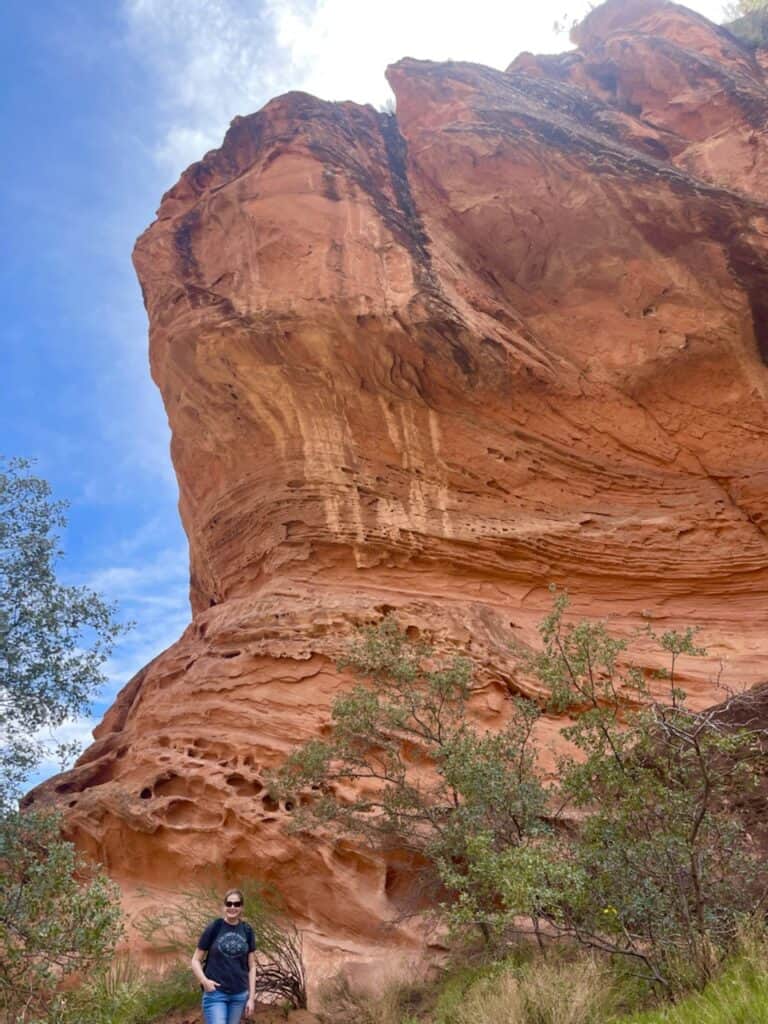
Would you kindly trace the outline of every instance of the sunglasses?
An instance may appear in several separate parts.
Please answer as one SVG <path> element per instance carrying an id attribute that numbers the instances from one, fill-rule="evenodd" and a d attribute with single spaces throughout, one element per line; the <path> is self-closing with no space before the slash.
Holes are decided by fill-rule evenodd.
<path id="1" fill-rule="evenodd" d="M 242 900 L 225 900 L 225 907 L 242 907 Z"/>

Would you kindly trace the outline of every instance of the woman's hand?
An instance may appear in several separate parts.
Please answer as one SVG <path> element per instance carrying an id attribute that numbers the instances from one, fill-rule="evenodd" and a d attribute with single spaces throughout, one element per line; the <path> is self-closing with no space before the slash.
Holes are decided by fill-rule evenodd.
<path id="1" fill-rule="evenodd" d="M 203 987 L 206 993 L 211 993 L 220 987 L 220 983 L 206 977 L 202 982 Z"/>
<path id="2" fill-rule="evenodd" d="M 251 997 L 249 997 L 246 1003 L 245 1010 L 245 1015 L 249 1017 L 253 1016 L 254 1010 L 254 999 Z"/>

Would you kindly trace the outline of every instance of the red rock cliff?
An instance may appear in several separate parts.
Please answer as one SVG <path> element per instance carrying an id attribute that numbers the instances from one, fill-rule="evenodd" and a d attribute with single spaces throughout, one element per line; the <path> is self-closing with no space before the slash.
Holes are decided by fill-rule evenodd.
<path id="1" fill-rule="evenodd" d="M 511 641 L 532 641 L 553 581 L 569 586 L 578 613 L 609 617 L 617 629 L 701 623 L 713 657 L 692 667 L 686 683 L 698 702 L 712 702 L 720 664 L 733 685 L 765 677 L 765 589 L 768 582 L 766 412 L 768 340 L 768 90 L 758 59 L 725 32 L 678 5 L 646 0 L 608 0 L 577 29 L 579 50 L 556 57 L 520 56 L 506 72 L 464 63 L 399 62 L 387 72 L 397 98 L 397 117 L 294 92 L 233 123 L 221 147 L 185 172 L 136 246 L 135 259 L 149 315 L 152 371 L 166 404 L 191 556 L 192 623 L 183 636 L 127 685 L 77 766 L 32 795 L 64 801 L 70 833 L 122 882 L 172 886 L 220 868 L 276 881 L 299 919 L 337 941 L 371 940 L 403 896 L 397 868 L 359 851 L 290 837 L 282 830 L 291 810 L 274 805 L 263 789 L 263 771 L 320 728 L 341 685 L 334 660 L 353 627 L 390 609 L 445 648 L 466 647 L 478 665 L 477 715 L 486 724 L 502 722 L 510 690 L 531 688 L 511 659 Z"/>

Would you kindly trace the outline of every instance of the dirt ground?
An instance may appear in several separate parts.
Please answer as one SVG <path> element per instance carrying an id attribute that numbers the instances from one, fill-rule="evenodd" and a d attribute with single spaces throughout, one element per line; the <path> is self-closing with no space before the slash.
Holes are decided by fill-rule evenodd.
<path id="1" fill-rule="evenodd" d="M 303 1010 L 292 1011 L 286 1016 L 283 1011 L 267 1006 L 263 1006 L 256 1009 L 254 1016 L 249 1020 L 256 1024 L 319 1024 L 319 1019 L 313 1014 Z M 199 1010 L 196 1011 L 178 1012 L 163 1018 L 162 1024 L 202 1024 L 202 1015 Z M 250 1019 L 243 1018 L 244 1024 Z"/>

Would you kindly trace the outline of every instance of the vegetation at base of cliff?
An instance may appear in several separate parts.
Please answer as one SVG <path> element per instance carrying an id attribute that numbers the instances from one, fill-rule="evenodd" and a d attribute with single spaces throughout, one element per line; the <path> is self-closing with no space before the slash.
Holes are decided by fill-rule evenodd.
<path id="1" fill-rule="evenodd" d="M 152 1024 L 163 1021 L 170 1013 L 192 1009 L 200 1004 L 200 991 L 188 967 L 177 965 L 160 972 L 153 972 L 139 966 L 127 956 L 118 957 L 106 970 L 97 973 L 68 994 L 60 996 L 44 1018 L 33 1024 Z"/>
<path id="2" fill-rule="evenodd" d="M 666 1006 L 620 1018 L 614 1024 L 757 1024 L 768 1019 L 768 950 L 763 942 L 752 945 L 730 961 L 722 972 L 707 985 L 703 991 L 688 996 L 675 1005 Z"/>
<path id="3" fill-rule="evenodd" d="M 326 1024 L 754 1024 L 768 1019 L 768 952 L 761 926 L 742 930 L 736 953 L 703 991 L 682 997 L 676 1004 L 659 998 L 649 987 L 633 978 L 615 962 L 573 949 L 550 950 L 546 956 L 532 948 L 518 950 L 508 959 L 448 969 L 439 980 L 408 983 L 394 981 L 377 996 L 354 995 L 346 984 L 337 980 L 325 987 L 319 1018 Z"/>
<path id="4" fill-rule="evenodd" d="M 455 936 L 479 931 L 490 948 L 507 950 L 524 935 L 533 936 L 541 948 L 568 940 L 631 963 L 637 976 L 672 992 L 705 985 L 733 950 L 740 923 L 765 902 L 766 859 L 750 836 L 742 795 L 755 790 L 765 766 L 765 735 L 757 726 L 730 727 L 726 707 L 702 713 L 691 711 L 678 684 L 679 659 L 701 655 L 692 629 L 651 637 L 668 659 L 665 700 L 650 695 L 644 673 L 627 662 L 627 642 L 611 636 L 603 623 L 568 622 L 566 594 L 556 594 L 552 612 L 541 625 L 541 649 L 526 662 L 550 696 L 545 708 L 573 718 L 560 734 L 573 753 L 560 759 L 556 783 L 543 777 L 531 739 L 542 709 L 531 701 L 510 699 L 508 726 L 499 733 L 480 732 L 467 713 L 472 684 L 469 664 L 459 657 L 439 665 L 428 645 L 411 643 L 391 619 L 363 630 L 344 661 L 365 680 L 335 701 L 328 738 L 305 745 L 291 757 L 274 784 L 285 792 L 304 791 L 305 808 L 296 818 L 298 828 L 317 827 L 375 842 L 386 855 L 409 856 L 422 866 L 424 888 Z"/>
<path id="5" fill-rule="evenodd" d="M 338 980 L 327 985 L 321 996 L 320 1017 L 324 1024 L 606 1024 L 610 1021 L 619 1021 L 623 1010 L 643 1005 L 643 997 L 615 971 L 593 955 L 574 954 L 562 956 L 519 951 L 516 957 L 449 969 L 440 980 L 410 983 L 394 980 L 377 995 L 355 995 L 345 982 Z"/>
<path id="6" fill-rule="evenodd" d="M 36 766 L 54 750 L 62 757 L 72 756 L 72 746 L 51 744 L 41 736 L 84 712 L 103 679 L 103 666 L 124 626 L 116 622 L 115 609 L 89 588 L 64 585 L 58 578 L 59 532 L 65 526 L 64 503 L 52 499 L 49 484 L 31 473 L 28 461 L 0 459 L 0 951 L 0 1017 L 18 1024 L 38 1018 L 55 997 L 57 986 L 68 978 L 95 969 L 110 958 L 122 929 L 116 889 L 94 866 L 87 863 L 61 835 L 58 816 L 39 809 L 19 814 L 17 802 L 22 786 Z"/>
<path id="7" fill-rule="evenodd" d="M 0 819 L 0 1011 L 16 1022 L 36 1019 L 51 998 L 61 980 L 99 967 L 112 952 L 122 933 L 122 924 L 116 887 L 104 875 L 78 855 L 71 843 L 62 842 L 58 820 L 53 814 L 6 812 Z"/>

